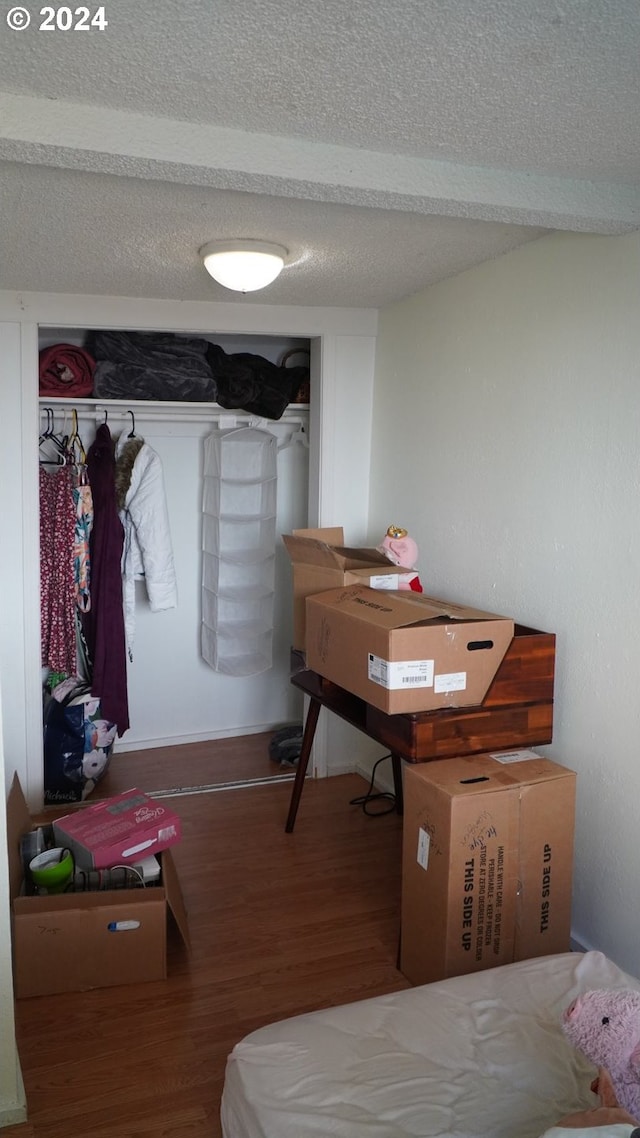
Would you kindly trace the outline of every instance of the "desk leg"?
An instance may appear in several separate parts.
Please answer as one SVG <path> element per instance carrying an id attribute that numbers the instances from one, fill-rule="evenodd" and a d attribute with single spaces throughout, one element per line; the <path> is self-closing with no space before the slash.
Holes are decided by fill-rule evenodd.
<path id="1" fill-rule="evenodd" d="M 303 789 L 307 768 L 312 746 L 321 705 L 318 699 L 311 697 L 307 714 L 302 744 L 293 785 L 288 816 L 284 832 L 289 833 L 293 831 L 297 812 Z"/>
<path id="2" fill-rule="evenodd" d="M 402 759 L 400 755 L 392 752 L 391 756 L 392 760 L 393 779 L 394 785 L 394 791 L 396 803 L 396 811 L 399 815 L 403 815 L 403 782 Z"/>

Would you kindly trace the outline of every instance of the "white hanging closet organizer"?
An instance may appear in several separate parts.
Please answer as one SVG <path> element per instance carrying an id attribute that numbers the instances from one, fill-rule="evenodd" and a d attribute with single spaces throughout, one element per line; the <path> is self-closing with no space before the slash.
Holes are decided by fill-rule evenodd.
<path id="1" fill-rule="evenodd" d="M 254 427 L 242 427 L 215 431 L 204 440 L 203 531 L 203 575 L 201 647 L 204 660 L 217 671 L 236 676 L 254 675 L 269 669 L 272 664 L 277 488 L 277 439 L 270 432 Z"/>

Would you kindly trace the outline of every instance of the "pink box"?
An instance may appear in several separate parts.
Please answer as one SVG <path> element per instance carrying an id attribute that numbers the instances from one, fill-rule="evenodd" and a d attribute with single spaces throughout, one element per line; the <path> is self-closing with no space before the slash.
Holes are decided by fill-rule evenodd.
<path id="1" fill-rule="evenodd" d="M 77 866 L 81 868 L 107 868 L 117 865 L 134 863 L 151 854 L 156 854 L 179 841 L 181 836 L 181 819 L 160 801 L 151 798 L 136 787 L 121 794 L 80 809 L 53 822 L 55 843 L 72 851 Z"/>

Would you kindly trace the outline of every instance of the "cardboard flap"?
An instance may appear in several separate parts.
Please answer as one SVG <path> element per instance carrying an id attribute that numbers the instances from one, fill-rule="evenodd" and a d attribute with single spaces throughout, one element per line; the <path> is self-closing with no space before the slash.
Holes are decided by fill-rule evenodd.
<path id="1" fill-rule="evenodd" d="M 319 567 L 346 569 L 374 565 L 390 565 L 389 559 L 376 549 L 347 547 L 343 545 L 344 536 L 341 528 L 320 530 L 295 530 L 292 535 L 282 534 L 283 540 L 292 562 L 296 564 L 307 564 Z"/>
<path id="2" fill-rule="evenodd" d="M 329 590 L 307 598 L 307 603 L 322 603 L 349 612 L 381 628 L 392 629 L 432 623 L 457 623 L 500 620 L 509 628 L 508 639 L 513 637 L 513 622 L 502 617 L 412 593 L 373 590 L 365 586 L 354 585 L 339 589 Z"/>
<path id="3" fill-rule="evenodd" d="M 335 567 L 337 562 L 332 546 L 322 540 L 292 535 L 281 535 L 292 562 L 299 564 L 311 564 L 316 566 Z"/>
<path id="4" fill-rule="evenodd" d="M 367 566 L 376 565 L 394 568 L 398 568 L 385 555 L 375 548 L 354 548 L 341 546 L 336 548 L 334 552 L 341 560 L 341 564 L 346 568 L 355 568 L 358 566 Z"/>
<path id="5" fill-rule="evenodd" d="M 327 527 L 323 528 L 318 528 L 294 529 L 292 532 L 294 536 L 305 538 L 316 539 L 330 545 L 342 546 L 344 543 L 344 532 L 342 527 Z"/>
<path id="6" fill-rule="evenodd" d="M 23 870 L 20 853 L 20 839 L 33 828 L 32 820 L 29 811 L 19 780 L 17 773 L 14 774 L 7 802 L 7 835 L 10 897 L 12 901 L 20 894 L 23 877 Z"/>
<path id="7" fill-rule="evenodd" d="M 426 620 L 444 619 L 452 622 L 456 621 L 505 620 L 504 616 L 457 603 L 433 598 L 425 594 L 409 593 L 403 599 L 406 604 L 410 604 L 423 611 L 424 615 L 417 619 Z"/>
<path id="8" fill-rule="evenodd" d="M 187 913 L 179 880 L 174 861 L 170 850 L 166 849 L 161 855 L 162 861 L 162 871 L 163 881 L 167 902 L 186 948 L 191 952 L 191 944 Z"/>

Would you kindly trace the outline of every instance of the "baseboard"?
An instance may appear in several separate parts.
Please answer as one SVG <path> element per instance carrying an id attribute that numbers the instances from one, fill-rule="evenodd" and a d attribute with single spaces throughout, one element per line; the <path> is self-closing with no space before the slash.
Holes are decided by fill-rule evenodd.
<path id="1" fill-rule="evenodd" d="M 27 1122 L 27 1114 L 26 1107 L 4 1108 L 0 1105 L 0 1129 L 8 1127 L 22 1124 Z"/>
<path id="2" fill-rule="evenodd" d="M 27 1122 L 27 1110 L 26 1099 L 20 1066 L 18 1065 L 16 1073 L 17 1088 L 16 1086 L 17 1098 L 16 1102 L 12 1104 L 0 1103 L 0 1128 L 3 1128 L 21 1124 Z"/>
<path id="3" fill-rule="evenodd" d="M 394 793 L 393 771 L 391 761 L 387 763 L 382 763 L 378 766 L 374 783 L 374 788 L 380 791 Z M 361 761 L 356 761 L 355 771 L 360 775 L 369 783 L 371 778 L 373 763 L 370 766 Z"/>
<path id="4" fill-rule="evenodd" d="M 332 761 L 329 766 L 326 773 L 326 777 L 332 777 L 340 775 L 353 774 L 354 772 L 354 767 L 353 763 L 335 763 Z M 359 773 L 356 766 L 355 771 Z"/>
<path id="5" fill-rule="evenodd" d="M 281 721 L 276 724 L 264 724 L 237 728 L 231 728 L 219 731 L 210 731 L 192 734 L 139 740 L 117 740 L 112 754 L 118 754 L 133 751 L 198 743 L 261 733 L 273 732 L 284 725 Z"/>
<path id="6" fill-rule="evenodd" d="M 572 931 L 570 938 L 570 950 L 573 952 L 585 953 L 590 951 L 594 951 L 593 947 L 584 943 L 575 936 Z"/>

